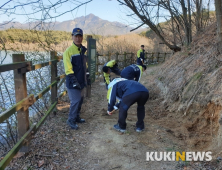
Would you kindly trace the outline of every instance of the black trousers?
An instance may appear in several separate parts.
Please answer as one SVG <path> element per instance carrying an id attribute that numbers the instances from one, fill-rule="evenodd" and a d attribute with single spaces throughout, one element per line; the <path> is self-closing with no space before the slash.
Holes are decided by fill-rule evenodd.
<path id="1" fill-rule="evenodd" d="M 144 121 L 143 121 L 145 117 L 145 106 L 144 106 L 147 101 L 149 97 L 149 93 L 148 92 L 140 91 L 141 92 L 136 92 L 132 94 L 128 95 L 122 99 L 119 110 L 119 121 L 118 119 L 119 127 L 122 129 L 126 129 L 126 124 L 127 112 L 131 105 L 132 105 L 137 102 L 137 118 L 138 120 L 135 127 L 143 129 L 144 127 Z"/>
<path id="2" fill-rule="evenodd" d="M 111 69 L 111 72 L 115 73 L 116 75 L 120 75 L 121 73 L 121 72 L 118 67 L 118 65 L 115 65 L 109 69 Z"/>

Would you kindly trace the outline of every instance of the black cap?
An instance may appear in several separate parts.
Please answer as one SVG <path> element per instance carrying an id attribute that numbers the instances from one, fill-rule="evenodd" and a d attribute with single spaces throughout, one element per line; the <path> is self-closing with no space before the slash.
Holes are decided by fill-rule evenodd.
<path id="1" fill-rule="evenodd" d="M 109 68 L 110 67 L 104 66 L 102 70 L 103 70 L 103 72 L 107 73 Z"/>
<path id="2" fill-rule="evenodd" d="M 145 71 L 147 67 L 145 66 L 147 65 L 142 65 L 142 66 L 144 69 Z"/>

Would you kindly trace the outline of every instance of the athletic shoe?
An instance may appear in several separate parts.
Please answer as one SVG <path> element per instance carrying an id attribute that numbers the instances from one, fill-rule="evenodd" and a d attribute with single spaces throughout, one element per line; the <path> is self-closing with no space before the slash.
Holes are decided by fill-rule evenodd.
<path id="1" fill-rule="evenodd" d="M 127 130 L 125 129 L 121 129 L 118 124 L 117 124 L 113 126 L 115 130 L 116 130 L 123 133 Z"/>
<path id="2" fill-rule="evenodd" d="M 145 128 L 136 128 L 136 132 L 142 132 L 144 129 Z"/>
<path id="3" fill-rule="evenodd" d="M 81 119 L 80 117 L 76 119 L 76 122 L 79 123 L 85 123 L 85 119 Z"/>

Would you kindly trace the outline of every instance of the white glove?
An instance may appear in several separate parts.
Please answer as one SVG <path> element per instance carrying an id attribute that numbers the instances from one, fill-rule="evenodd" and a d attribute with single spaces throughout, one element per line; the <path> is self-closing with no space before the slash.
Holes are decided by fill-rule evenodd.
<path id="1" fill-rule="evenodd" d="M 108 115 L 112 115 L 112 113 L 108 111 L 107 112 Z"/>
<path id="2" fill-rule="evenodd" d="M 116 110 L 120 109 L 116 106 L 114 106 L 114 109 Z"/>

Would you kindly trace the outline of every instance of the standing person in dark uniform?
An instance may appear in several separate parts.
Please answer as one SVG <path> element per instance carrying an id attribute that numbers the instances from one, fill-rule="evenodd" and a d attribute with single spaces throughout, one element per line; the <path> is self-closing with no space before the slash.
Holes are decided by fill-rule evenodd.
<path id="1" fill-rule="evenodd" d="M 87 71 L 87 56 L 85 55 L 86 49 L 82 44 L 83 38 L 83 31 L 79 28 L 74 28 L 72 33 L 72 37 L 73 43 L 71 46 L 67 48 L 63 55 L 63 60 L 65 69 L 66 79 L 66 85 L 70 102 L 70 107 L 69 116 L 67 122 L 68 125 L 73 129 L 78 129 L 78 127 L 77 123 L 84 123 L 85 121 L 86 120 L 80 118 L 80 114 L 81 106 L 82 105 L 85 91 L 85 87 L 87 83 L 87 76 L 89 76 L 88 72 Z"/>
<path id="2" fill-rule="evenodd" d="M 137 51 L 137 65 L 143 65 L 144 63 L 145 54 L 144 45 L 141 45 L 141 49 Z"/>
<path id="3" fill-rule="evenodd" d="M 144 65 L 140 66 L 140 65 L 133 64 L 131 65 L 130 65 L 126 67 L 122 70 L 120 75 L 122 76 L 120 77 L 130 80 L 134 80 L 139 82 L 141 77 L 143 73 L 146 69 L 146 66 Z"/>
<path id="4" fill-rule="evenodd" d="M 116 75 L 120 75 L 121 71 L 119 69 L 117 64 L 115 60 L 110 60 L 112 61 L 107 62 L 103 67 L 102 69 L 104 74 L 104 80 L 106 87 L 107 91 L 108 90 L 108 86 L 110 82 L 110 73 L 112 72 L 116 74 Z"/>
<path id="5" fill-rule="evenodd" d="M 115 109 L 116 98 L 120 98 L 121 100 L 120 104 L 119 105 L 119 115 L 118 122 L 115 126 L 114 124 L 114 129 L 121 132 L 125 132 L 126 130 L 126 124 L 127 112 L 131 105 L 132 105 L 137 102 L 137 116 L 138 120 L 136 124 L 136 131 L 139 132 L 143 131 L 145 127 L 144 125 L 145 111 L 145 106 L 144 106 L 147 101 L 149 97 L 149 91 L 143 85 L 138 82 L 131 80 L 127 80 L 123 78 L 117 78 L 112 81 L 108 87 L 109 89 L 107 93 L 108 105 L 108 109 L 107 114 L 111 115 L 113 110 Z"/>

